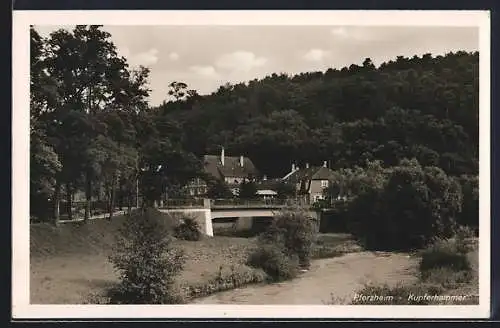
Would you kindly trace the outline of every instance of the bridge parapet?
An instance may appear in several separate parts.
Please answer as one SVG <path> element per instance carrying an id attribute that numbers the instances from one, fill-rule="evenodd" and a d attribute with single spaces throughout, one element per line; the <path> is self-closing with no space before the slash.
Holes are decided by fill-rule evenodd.
<path id="1" fill-rule="evenodd" d="M 227 209 L 228 208 L 282 208 L 294 206 L 308 206 L 307 202 L 301 199 L 259 199 L 253 200 L 231 199 L 208 199 L 167 199 L 160 208 L 167 209 L 197 208 Z"/>
<path id="2" fill-rule="evenodd" d="M 263 199 L 253 200 L 231 199 L 214 199 L 210 201 L 211 205 L 211 208 L 282 208 L 292 206 L 303 206 L 308 204 L 298 199 Z"/>
<path id="3" fill-rule="evenodd" d="M 207 202 L 203 199 L 167 199 L 167 200 L 163 202 L 163 205 L 159 207 L 161 208 L 172 209 L 193 208 L 204 208 Z"/>

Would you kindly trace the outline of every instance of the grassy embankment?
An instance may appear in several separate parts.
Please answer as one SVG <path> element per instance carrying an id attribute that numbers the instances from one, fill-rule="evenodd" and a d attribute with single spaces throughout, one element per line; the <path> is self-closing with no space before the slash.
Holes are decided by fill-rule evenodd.
<path id="1" fill-rule="evenodd" d="M 30 229 L 30 283 L 31 303 L 36 304 L 80 304 L 89 301 L 89 295 L 98 294 L 118 281 L 108 257 L 114 243 L 114 238 L 125 217 L 118 216 L 111 221 L 105 220 L 91 220 L 87 224 L 69 223 L 56 227 L 46 224 L 33 224 Z M 247 257 L 257 246 L 255 237 L 228 237 L 228 227 L 214 225 L 216 237 L 204 238 L 198 242 L 174 240 L 174 245 L 184 250 L 187 257 L 184 270 L 178 278 L 178 285 L 187 299 L 198 296 L 203 296 L 220 290 L 229 289 L 251 283 L 265 282 L 266 278 L 264 273 L 246 265 Z M 313 258 L 333 257 L 360 250 L 348 234 L 319 234 L 314 246 Z M 218 236 L 219 232 L 225 236 Z"/>

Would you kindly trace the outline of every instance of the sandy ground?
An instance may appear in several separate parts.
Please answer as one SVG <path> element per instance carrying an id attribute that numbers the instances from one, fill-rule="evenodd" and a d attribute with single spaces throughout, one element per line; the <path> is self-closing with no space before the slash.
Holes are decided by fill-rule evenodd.
<path id="1" fill-rule="evenodd" d="M 322 304 L 333 301 L 337 304 L 346 304 L 352 301 L 355 291 L 360 289 L 364 283 L 371 283 L 394 285 L 401 282 L 410 283 L 416 280 L 416 259 L 403 254 L 390 254 L 366 252 L 349 254 L 336 258 L 315 260 L 310 270 L 297 279 L 277 284 L 252 286 L 215 294 L 208 297 L 197 299 L 193 303 L 202 304 L 293 304 Z"/>

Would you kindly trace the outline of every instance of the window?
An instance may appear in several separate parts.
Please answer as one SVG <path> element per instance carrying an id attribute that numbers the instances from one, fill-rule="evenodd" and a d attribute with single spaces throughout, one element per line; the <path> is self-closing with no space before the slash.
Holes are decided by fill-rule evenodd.
<path id="1" fill-rule="evenodd" d="M 330 181 L 326 180 L 321 180 L 321 187 L 323 188 L 327 188 L 328 186 L 328 182 Z"/>

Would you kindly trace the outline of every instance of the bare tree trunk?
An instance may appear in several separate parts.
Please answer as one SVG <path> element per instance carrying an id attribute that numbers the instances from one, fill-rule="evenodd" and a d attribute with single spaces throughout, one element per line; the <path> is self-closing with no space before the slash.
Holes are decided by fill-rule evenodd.
<path id="1" fill-rule="evenodd" d="M 60 216 L 60 202 L 61 184 L 58 178 L 56 181 L 56 183 L 54 193 L 54 200 L 53 198 L 54 206 L 54 224 L 57 225 L 59 224 Z"/>
<path id="2" fill-rule="evenodd" d="M 128 205 L 127 203 L 128 209 L 128 215 L 131 215 L 132 209 L 132 194 L 133 193 L 129 192 L 127 194 L 127 201 Z"/>
<path id="3" fill-rule="evenodd" d="M 90 175 L 91 174 L 87 172 L 86 177 L 86 184 L 85 188 L 86 202 L 84 218 L 84 222 L 87 222 L 89 218 L 91 215 L 91 207 L 92 187 L 92 183 Z"/>
<path id="4" fill-rule="evenodd" d="M 71 220 L 72 220 L 72 191 L 70 183 L 66 183 L 66 201 L 67 205 L 68 219 Z"/>
<path id="5" fill-rule="evenodd" d="M 109 202 L 109 220 L 111 220 L 113 216 L 115 199 L 116 176 L 113 176 L 111 183 L 110 197 Z"/>

